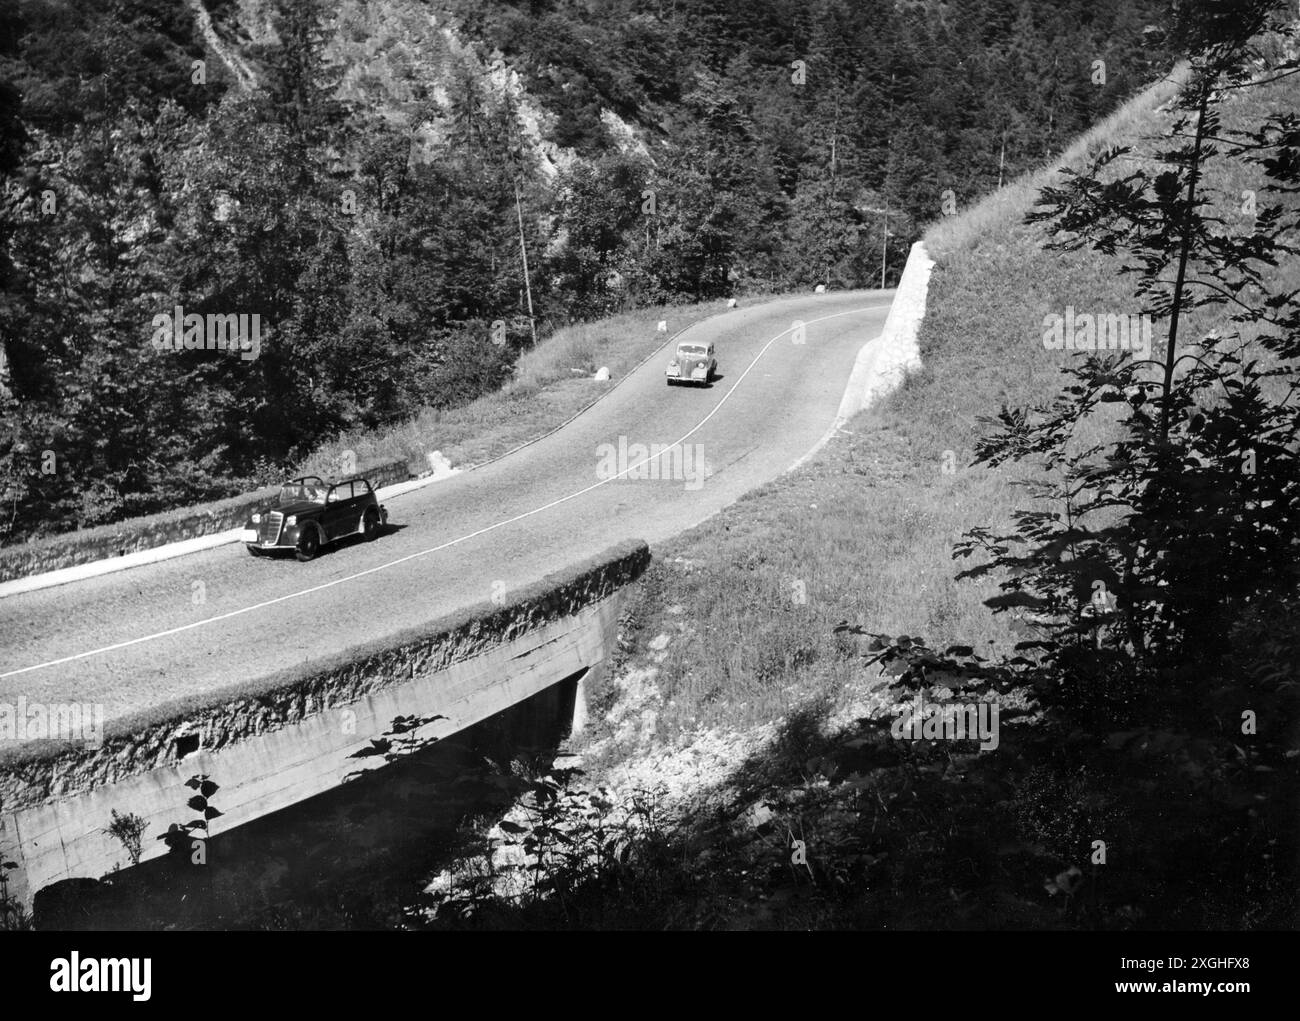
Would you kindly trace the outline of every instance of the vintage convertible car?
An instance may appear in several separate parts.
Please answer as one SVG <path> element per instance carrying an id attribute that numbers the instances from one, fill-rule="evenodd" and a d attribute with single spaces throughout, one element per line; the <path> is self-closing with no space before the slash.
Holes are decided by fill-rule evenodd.
<path id="1" fill-rule="evenodd" d="M 378 501 L 370 483 L 360 476 L 330 484 L 315 475 L 292 480 L 281 487 L 277 503 L 273 508 L 252 514 L 245 524 L 241 538 L 252 555 L 257 556 L 269 551 L 293 549 L 299 562 L 313 559 L 323 545 L 350 535 L 360 534 L 367 540 L 374 540 L 387 520 L 386 510 Z"/>
<path id="2" fill-rule="evenodd" d="M 666 374 L 668 385 L 683 382 L 704 385 L 711 384 L 717 373 L 717 366 L 713 343 L 679 342 L 676 354 L 667 367 Z"/>

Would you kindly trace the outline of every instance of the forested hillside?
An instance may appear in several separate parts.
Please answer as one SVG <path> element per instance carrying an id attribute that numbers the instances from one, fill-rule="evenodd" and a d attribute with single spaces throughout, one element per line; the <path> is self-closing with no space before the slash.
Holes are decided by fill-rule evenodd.
<path id="1" fill-rule="evenodd" d="M 503 384 L 532 335 L 520 248 L 527 249 L 537 333 L 632 306 L 797 288 L 892 283 L 921 227 L 1058 153 L 1070 137 L 1167 68 L 1162 5 L 1148 0 L 837 2 L 682 0 L 486 3 L 481 0 L 21 0 L 0 10 L 0 497 L 0 542 L 221 496 L 276 473 L 340 430 L 391 424 L 424 408 L 456 405 Z M 177 347 L 159 341 L 159 317 L 259 317 L 255 349 L 214 350 L 197 334 Z"/>

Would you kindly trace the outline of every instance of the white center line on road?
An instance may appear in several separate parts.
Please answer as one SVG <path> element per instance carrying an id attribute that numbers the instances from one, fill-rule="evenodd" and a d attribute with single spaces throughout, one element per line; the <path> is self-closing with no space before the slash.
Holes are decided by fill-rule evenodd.
<path id="1" fill-rule="evenodd" d="M 693 427 L 677 441 L 659 453 L 651 456 L 587 487 L 538 507 L 425 550 L 417 552 L 335 580 L 187 624 L 114 644 L 41 663 L 0 673 L 0 680 L 115 651 L 188 631 L 262 609 L 283 602 L 302 597 L 355 580 L 440 551 L 554 508 L 582 496 L 663 455 L 668 450 L 681 444 L 706 424 L 721 408 L 772 345 L 794 329 L 793 325 L 769 340 L 713 408 Z M 839 317 L 889 307 L 890 302 L 828 315 L 803 323 L 808 326 Z"/>

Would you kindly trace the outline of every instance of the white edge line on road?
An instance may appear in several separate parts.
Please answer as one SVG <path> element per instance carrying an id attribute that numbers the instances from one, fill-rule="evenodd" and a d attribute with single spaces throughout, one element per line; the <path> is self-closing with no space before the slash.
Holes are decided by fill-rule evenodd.
<path id="1" fill-rule="evenodd" d="M 618 473 L 556 500 L 422 551 L 410 554 L 344 577 L 238 609 L 162 631 L 53 660 L 1 673 L 3 679 L 115 651 L 188 631 L 331 588 L 443 550 L 546 511 L 584 495 L 607 484 L 663 455 L 666 451 L 678 446 L 704 426 L 722 407 L 773 344 L 797 327 L 793 324 L 767 342 L 720 400 L 694 427 L 663 451 L 629 466 Z M 805 327 L 839 317 L 889 307 L 890 302 L 827 315 L 804 322 Z"/>

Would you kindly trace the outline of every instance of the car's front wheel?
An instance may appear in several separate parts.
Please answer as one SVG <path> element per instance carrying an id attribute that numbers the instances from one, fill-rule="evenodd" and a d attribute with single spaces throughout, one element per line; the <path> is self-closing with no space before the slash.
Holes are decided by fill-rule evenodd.
<path id="1" fill-rule="evenodd" d="M 374 507 L 370 507 L 364 512 L 361 524 L 360 531 L 365 541 L 372 541 L 378 537 L 380 524 L 378 512 Z"/>
<path id="2" fill-rule="evenodd" d="M 314 559 L 320 550 L 320 538 L 317 529 L 313 527 L 306 527 L 301 531 L 295 550 L 297 561 L 304 562 Z"/>
<path id="3" fill-rule="evenodd" d="M 251 545 L 246 547 L 251 556 L 258 557 L 262 556 L 262 551 L 257 547 Z"/>

